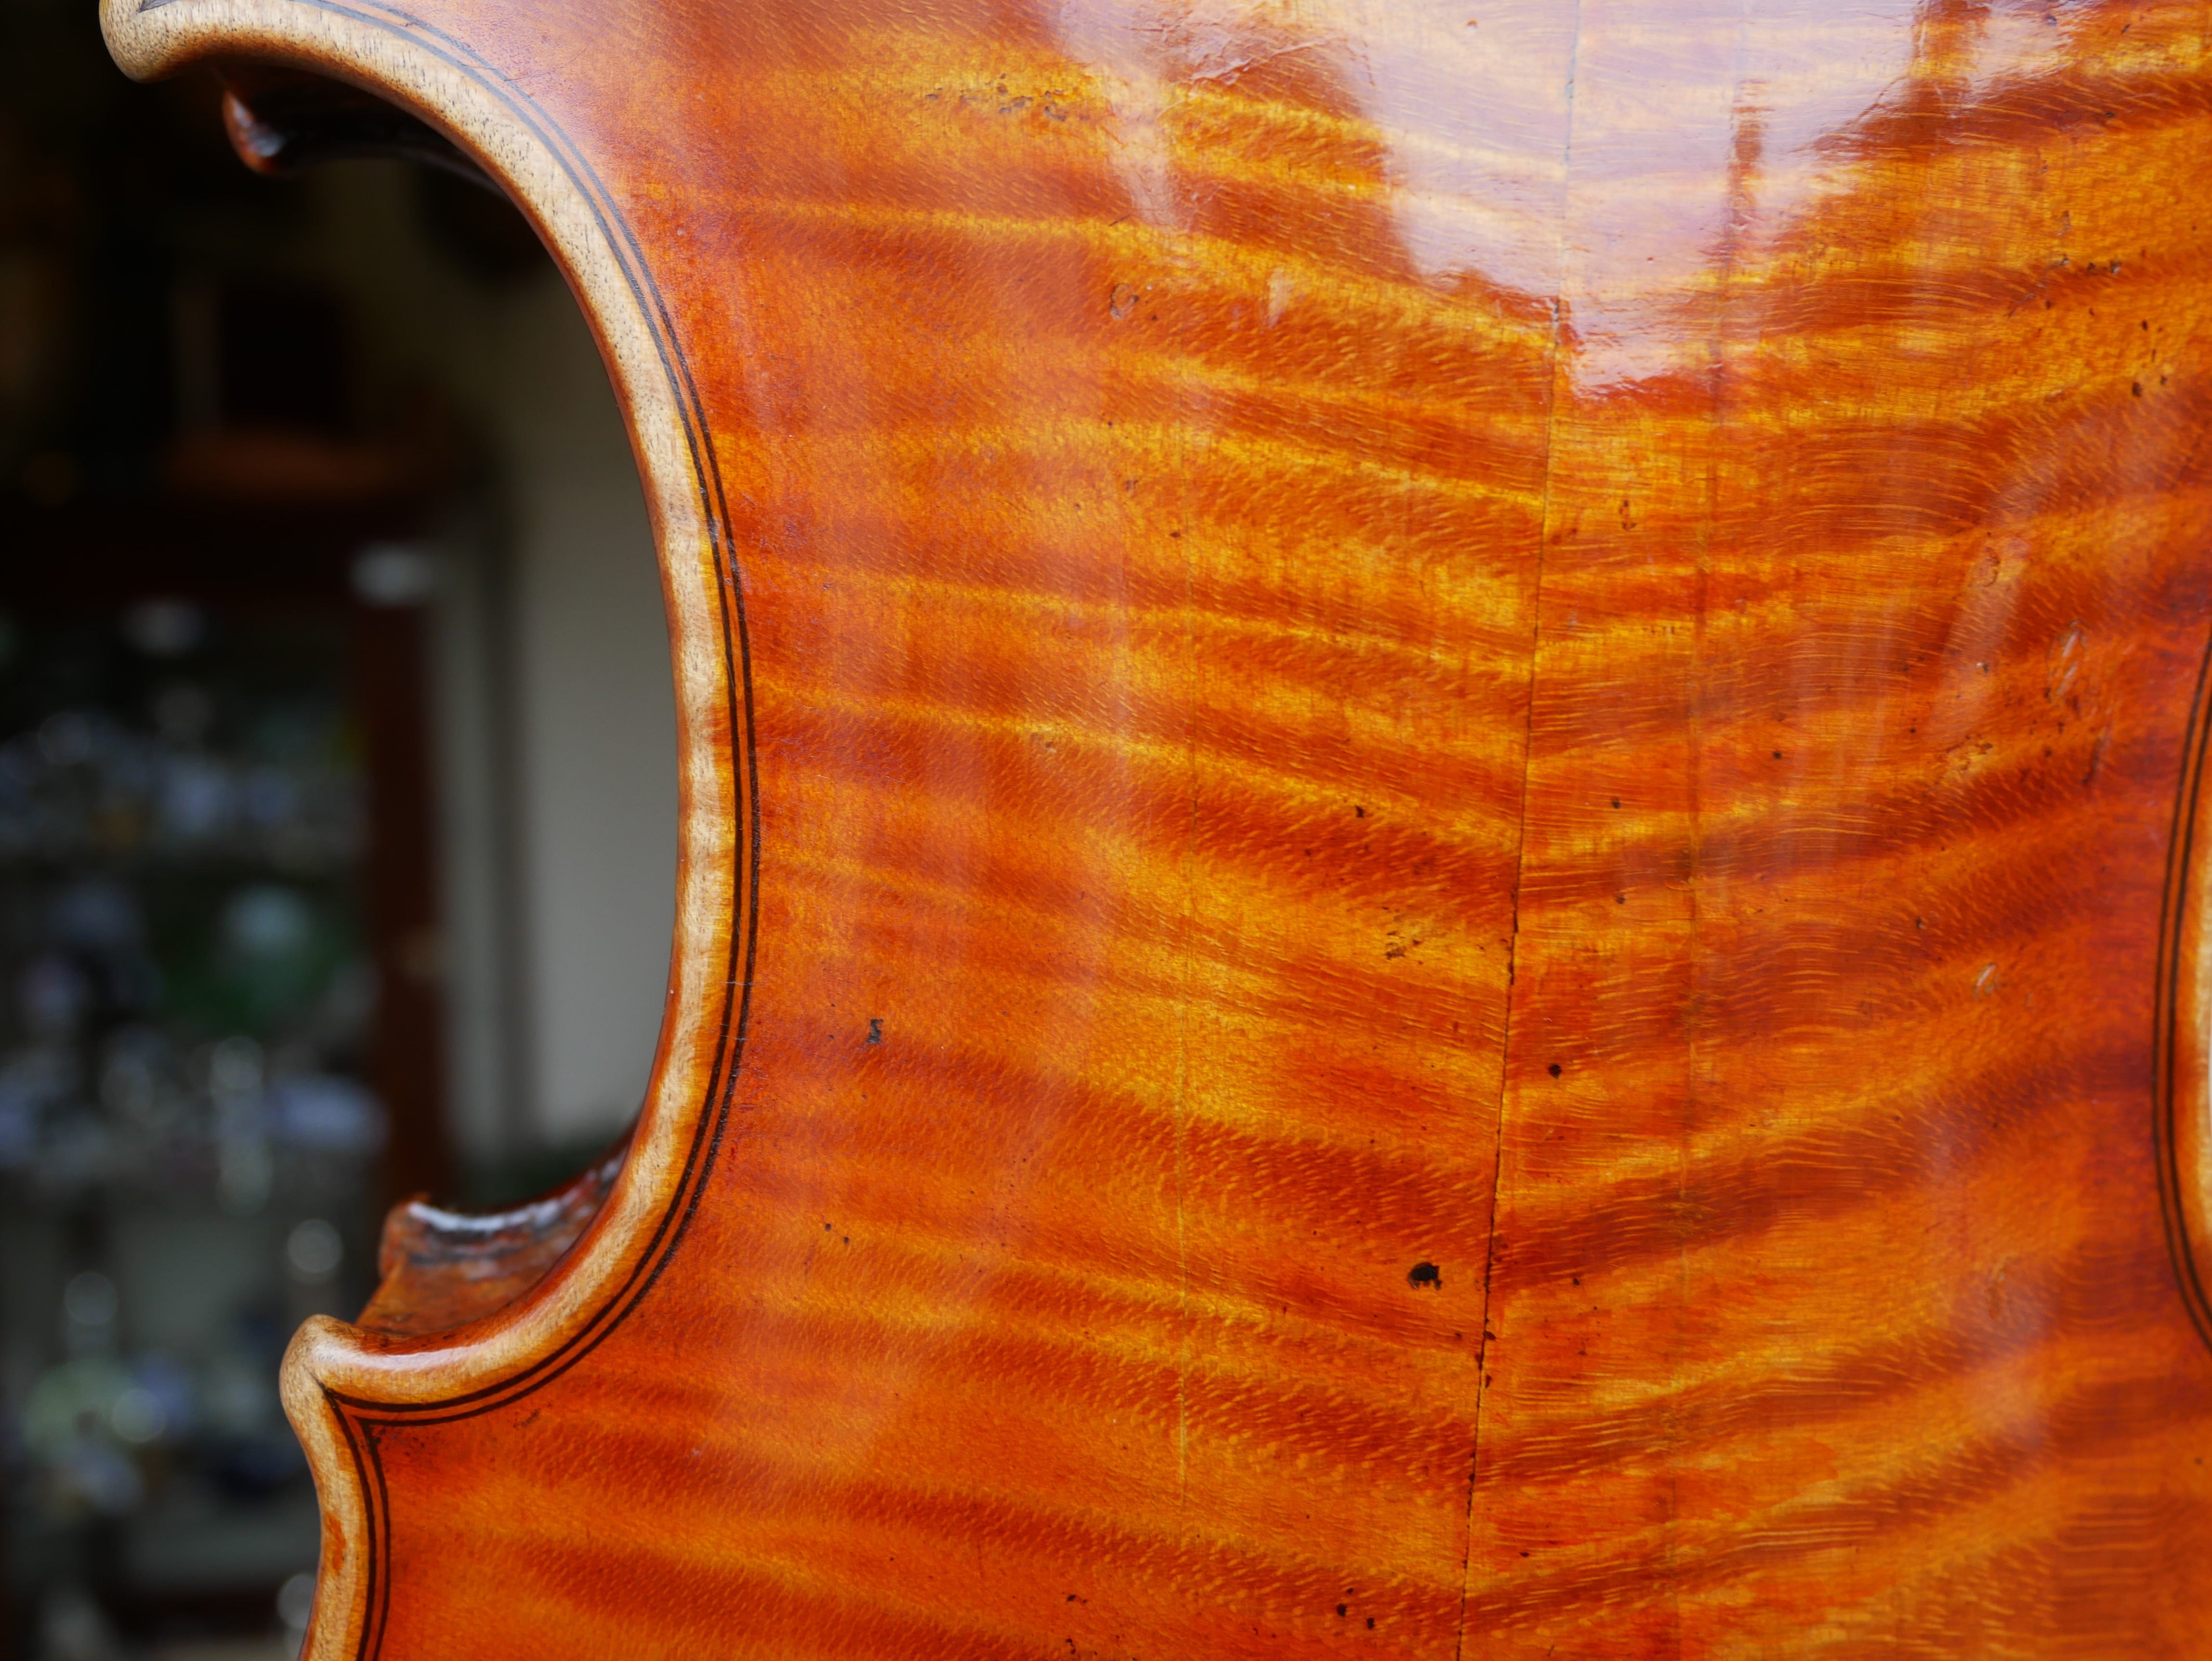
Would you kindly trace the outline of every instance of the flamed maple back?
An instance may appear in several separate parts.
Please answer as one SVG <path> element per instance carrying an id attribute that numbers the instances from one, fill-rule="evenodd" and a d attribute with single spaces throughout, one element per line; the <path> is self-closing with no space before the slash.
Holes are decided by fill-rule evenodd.
<path id="1" fill-rule="evenodd" d="M 110 40 L 132 74 L 226 65 L 240 144 L 264 167 L 366 137 L 471 157 L 534 216 L 599 332 L 630 421 L 659 533 L 679 691 L 684 837 L 671 1009 L 642 1121 L 623 1167 L 487 1231 L 420 1208 L 394 1220 L 386 1288 L 361 1325 L 311 1323 L 287 1376 L 326 1507 L 313 1658 L 1240 1657 L 2202 1656 L 2212 1648 L 2206 1014 L 2212 951 L 2197 906 L 2212 432 L 2212 17 L 2181 3 L 1727 0 L 106 0 Z"/>

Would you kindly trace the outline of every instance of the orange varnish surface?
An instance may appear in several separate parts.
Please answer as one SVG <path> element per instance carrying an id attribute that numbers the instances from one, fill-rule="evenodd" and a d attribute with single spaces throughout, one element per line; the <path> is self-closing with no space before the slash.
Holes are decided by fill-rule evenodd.
<path id="1" fill-rule="evenodd" d="M 2211 595 L 2211 23 L 2202 6 L 1512 0 L 1476 4 L 422 0 L 417 15 L 566 157 L 656 297 L 671 379 L 694 399 L 702 508 L 727 544 L 665 544 L 672 582 L 726 581 L 731 631 L 678 630 L 729 697 L 686 722 L 730 895 L 678 963 L 679 1000 L 711 1029 L 750 984 L 737 1068 L 670 1052 L 640 1144 L 674 1150 L 659 1234 L 603 1214 L 586 1243 L 635 1279 L 559 1305 L 577 1259 L 488 1323 L 406 1341 L 321 1328 L 295 1365 L 356 1451 L 318 1473 L 374 1536 L 318 1615 L 319 1654 L 428 1658 L 901 1658 L 2203 1657 L 2212 1639 L 2212 1354 L 2193 1324 L 2160 1209 L 2157 1013 L 2168 866 Z M 225 34 L 217 0 L 204 51 L 317 61 L 300 36 Z"/>

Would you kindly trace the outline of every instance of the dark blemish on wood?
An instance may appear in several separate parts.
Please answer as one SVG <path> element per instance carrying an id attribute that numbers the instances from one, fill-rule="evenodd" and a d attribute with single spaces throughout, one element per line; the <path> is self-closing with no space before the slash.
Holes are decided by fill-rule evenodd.
<path id="1" fill-rule="evenodd" d="M 1563 1070 L 1561 1064 L 1555 1062 L 1548 1065 L 1547 1071 L 1550 1076 L 1556 1079 L 1561 1076 Z"/>
<path id="2" fill-rule="evenodd" d="M 1611 804 L 1613 808 L 1617 809 L 1621 806 L 1621 800 L 1618 798 L 1612 798 Z"/>
<path id="3" fill-rule="evenodd" d="M 871 1018 L 869 1024 L 869 1031 L 866 1042 L 871 1044 L 879 1044 L 883 1039 L 883 1018 Z"/>
<path id="4" fill-rule="evenodd" d="M 1368 1617 L 1365 1623 L 1368 1629 L 1372 1630 L 1376 1626 L 1376 1621 L 1374 1617 Z"/>
<path id="5" fill-rule="evenodd" d="M 1340 1618 L 1346 1616 L 1348 1611 L 1348 1604 L 1340 1603 L 1336 1607 L 1336 1614 Z"/>
<path id="6" fill-rule="evenodd" d="M 1410 1287 L 1417 1290 L 1428 1289 L 1441 1289 L 1441 1274 L 1438 1265 L 1425 1261 L 1416 1264 L 1408 1271 L 1407 1281 Z"/>
<path id="7" fill-rule="evenodd" d="M 1783 752 L 1778 750 L 1771 752 L 1771 756 L 1773 759 L 1779 760 L 1783 758 Z"/>
<path id="8" fill-rule="evenodd" d="M 1626 905 L 1626 897 L 1625 893 L 1616 895 L 1616 904 Z"/>
<path id="9" fill-rule="evenodd" d="M 1364 818 L 1364 806 L 1355 806 L 1355 817 Z"/>
<path id="10" fill-rule="evenodd" d="M 2141 382 L 2131 382 L 2131 395 L 2139 398 L 2142 395 L 2142 387 Z"/>

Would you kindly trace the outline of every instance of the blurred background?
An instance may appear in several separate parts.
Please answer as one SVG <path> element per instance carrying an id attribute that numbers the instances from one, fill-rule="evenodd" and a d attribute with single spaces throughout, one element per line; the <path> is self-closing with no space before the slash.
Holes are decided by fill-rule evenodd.
<path id="1" fill-rule="evenodd" d="M 415 1191 L 484 1205 L 529 1194 L 575 1171 L 629 1123 L 647 1073 L 662 998 L 673 885 L 676 774 L 665 636 L 639 484 L 597 350 L 563 283 L 514 210 L 466 180 L 393 162 L 343 161 L 293 182 L 254 177 L 229 154 L 210 77 L 136 88 L 110 65 L 89 0 L 0 0 L 0 1656 L 36 1661 L 289 1656 L 307 1614 L 318 1541 L 315 1500 L 275 1393 L 283 1345 L 307 1313 L 354 1313 L 368 1293 L 382 1210 Z"/>

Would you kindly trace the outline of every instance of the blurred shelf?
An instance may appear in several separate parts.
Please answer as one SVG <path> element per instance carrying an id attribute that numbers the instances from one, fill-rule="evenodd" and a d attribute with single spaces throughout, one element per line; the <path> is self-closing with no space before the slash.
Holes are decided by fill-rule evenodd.
<path id="1" fill-rule="evenodd" d="M 220 1500 L 205 1493 L 187 1490 L 127 1518 L 121 1531 L 120 1565 L 135 1593 L 147 1598 L 274 1587 L 293 1575 L 314 1570 L 319 1541 L 319 1512 L 312 1488 L 304 1483 L 248 1506 Z"/>

